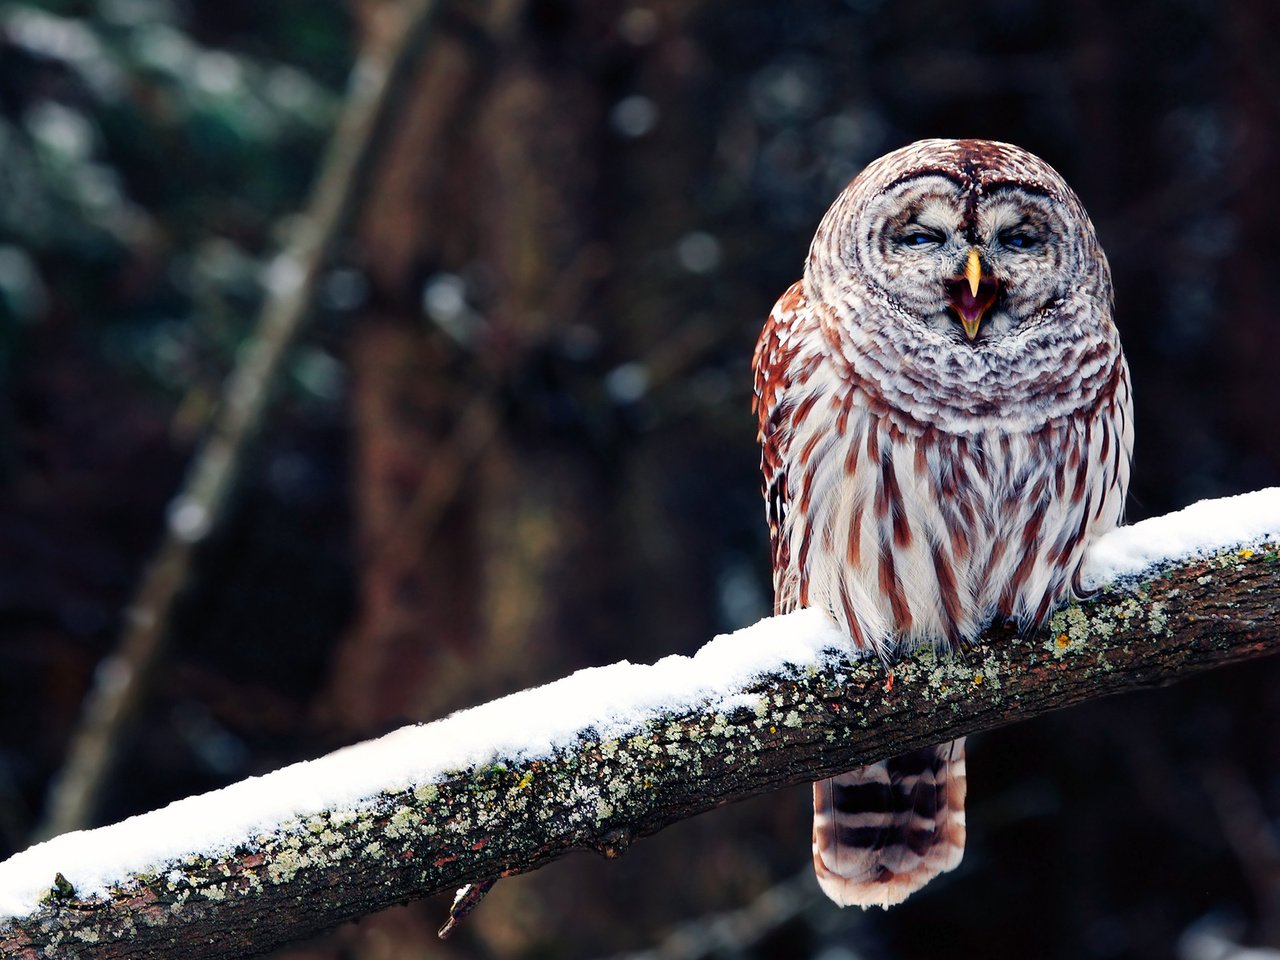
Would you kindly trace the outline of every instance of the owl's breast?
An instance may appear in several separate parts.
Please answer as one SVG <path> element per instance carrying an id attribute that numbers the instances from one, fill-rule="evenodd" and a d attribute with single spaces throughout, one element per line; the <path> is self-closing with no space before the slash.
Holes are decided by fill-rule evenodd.
<path id="1" fill-rule="evenodd" d="M 1109 320 L 1101 324 L 1099 336 L 1082 336 L 1084 304 L 1072 302 L 1061 306 L 1052 317 L 1040 320 L 996 342 L 971 344 L 922 327 L 908 331 L 903 315 L 850 300 L 838 308 L 825 305 L 816 308 L 832 375 L 857 393 L 873 411 L 893 419 L 899 429 L 916 436 L 933 429 L 951 434 L 975 437 L 989 433 L 1031 433 L 1095 409 L 1112 388 L 1121 353 L 1118 335 Z"/>
<path id="2" fill-rule="evenodd" d="M 998 614 L 1027 623 L 1040 622 L 1069 591 L 1090 537 L 1118 523 L 1129 471 L 1123 420 L 1109 408 L 1084 418 L 1059 417 L 1030 430 L 968 424 L 960 432 L 895 409 L 883 394 L 869 394 L 833 367 L 814 371 L 806 399 L 795 408 L 785 467 L 791 500 L 786 529 L 790 574 L 779 579 L 780 606 L 819 606 L 828 610 L 860 646 L 880 652 L 927 643 L 953 645 L 976 635 Z"/>

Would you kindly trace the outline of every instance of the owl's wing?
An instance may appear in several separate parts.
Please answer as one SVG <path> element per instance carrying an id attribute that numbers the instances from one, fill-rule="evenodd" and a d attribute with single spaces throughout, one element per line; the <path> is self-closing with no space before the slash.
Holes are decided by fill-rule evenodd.
<path id="1" fill-rule="evenodd" d="M 1127 362 L 1122 354 L 1117 357 L 1112 384 L 1104 394 L 1094 415 L 1091 432 L 1102 439 L 1086 450 L 1079 469 L 1082 480 L 1078 483 L 1087 490 L 1096 490 L 1096 496 L 1091 494 L 1083 498 L 1084 522 L 1087 526 L 1086 545 L 1123 523 L 1129 485 L 1134 439 L 1133 397 Z M 1071 590 L 1078 597 L 1089 596 L 1089 591 L 1082 586 L 1082 577 L 1087 551 L 1080 551 L 1071 577 Z M 1044 622 L 1052 612 L 1053 607 L 1045 603 L 1035 619 Z"/>
<path id="2" fill-rule="evenodd" d="M 797 605 L 795 577 L 791 569 L 790 547 L 785 524 L 790 504 L 787 471 L 791 433 L 786 427 L 794 405 L 792 367 L 803 338 L 800 334 L 815 321 L 801 280 L 793 284 L 775 304 L 762 330 L 753 358 L 754 386 L 753 409 L 758 417 L 758 436 L 762 449 L 761 465 L 766 512 L 770 532 L 776 613 L 787 612 Z"/>

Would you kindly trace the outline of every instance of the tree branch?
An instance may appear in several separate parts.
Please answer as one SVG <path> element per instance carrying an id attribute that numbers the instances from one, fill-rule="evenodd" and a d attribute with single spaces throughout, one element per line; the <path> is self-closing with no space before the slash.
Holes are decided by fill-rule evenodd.
<path id="1" fill-rule="evenodd" d="M 993 629 L 965 655 L 939 658 L 927 651 L 900 661 L 888 673 L 881 664 L 831 653 L 808 665 L 780 667 L 695 708 L 640 717 L 625 734 L 601 736 L 613 720 L 607 716 L 582 716 L 576 742 L 522 762 L 501 758 L 385 792 L 363 804 L 294 815 L 247 833 L 215 854 L 191 854 L 123 875 L 102 894 L 77 893 L 71 868 L 84 851 L 105 843 L 128 823 L 59 839 L 0 864 L 0 906 L 17 915 L 0 923 L 0 953 L 7 957 L 109 958 L 176 954 L 196 960 L 250 956 L 393 904 L 537 868 L 577 847 L 616 857 L 635 839 L 721 804 L 834 773 L 919 746 L 1002 725 L 1104 695 L 1169 683 L 1212 667 L 1280 651 L 1280 552 L 1271 544 L 1222 550 L 1209 558 L 1183 562 L 1143 581 L 1109 588 L 1094 599 L 1058 612 L 1047 631 L 1020 637 L 1010 628 Z M 17 876 L 48 890 L 37 907 L 16 911 L 4 901 Z M 499 702 L 414 730 L 465 730 L 492 715 Z M 810 611 L 771 622 L 812 633 Z M 153 814 L 131 823 L 144 831 Z"/>

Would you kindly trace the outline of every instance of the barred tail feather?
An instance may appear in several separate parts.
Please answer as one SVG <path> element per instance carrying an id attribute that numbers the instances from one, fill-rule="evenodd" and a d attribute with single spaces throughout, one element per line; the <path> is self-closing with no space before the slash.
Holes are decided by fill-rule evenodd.
<path id="1" fill-rule="evenodd" d="M 901 902 L 938 874 L 955 868 L 962 860 L 965 838 L 965 742 L 962 738 L 882 761 L 814 784 L 813 862 L 821 888 L 836 904 L 886 907 Z"/>

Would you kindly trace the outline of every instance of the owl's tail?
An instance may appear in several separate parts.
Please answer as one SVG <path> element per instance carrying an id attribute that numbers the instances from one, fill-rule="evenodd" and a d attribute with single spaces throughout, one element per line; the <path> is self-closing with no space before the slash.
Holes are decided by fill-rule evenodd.
<path id="1" fill-rule="evenodd" d="M 966 833 L 964 806 L 966 791 L 965 742 L 962 738 L 882 761 L 814 784 L 813 862 L 822 891 L 839 905 L 888 906 L 899 903 L 938 874 L 955 868 L 962 859 Z"/>

